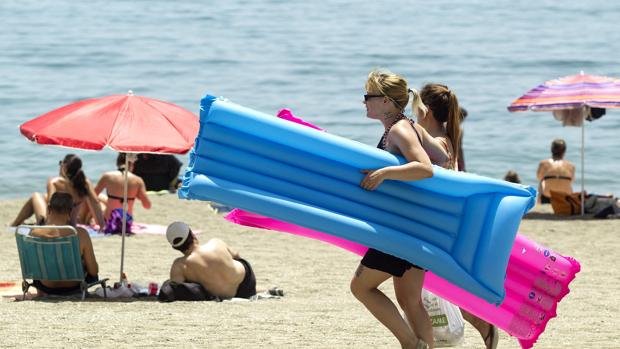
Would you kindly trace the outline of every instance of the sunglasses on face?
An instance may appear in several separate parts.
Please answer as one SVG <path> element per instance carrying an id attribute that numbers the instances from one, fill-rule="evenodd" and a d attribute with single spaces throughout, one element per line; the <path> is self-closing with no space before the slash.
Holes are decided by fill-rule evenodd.
<path id="1" fill-rule="evenodd" d="M 369 94 L 365 94 L 364 97 L 364 101 L 366 102 L 371 98 L 380 97 L 384 97 L 384 95 L 377 95 Z"/>

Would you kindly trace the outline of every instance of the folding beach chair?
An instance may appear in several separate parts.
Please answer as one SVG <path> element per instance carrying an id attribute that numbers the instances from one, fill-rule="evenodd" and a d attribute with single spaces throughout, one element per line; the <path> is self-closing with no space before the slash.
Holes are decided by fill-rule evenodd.
<path id="1" fill-rule="evenodd" d="M 107 298 L 105 282 L 109 279 L 105 279 L 90 283 L 86 282 L 86 273 L 83 268 L 79 240 L 76 229 L 72 226 L 38 226 L 22 225 L 17 227 L 15 234 L 23 278 L 22 289 L 24 297 L 32 284 L 26 281 L 27 279 L 36 280 L 63 281 L 79 281 L 82 295 L 84 301 L 88 288 L 101 283 L 104 291 L 104 298 Z M 68 236 L 55 238 L 43 238 L 30 236 L 31 230 L 36 229 L 70 229 L 73 234 Z"/>

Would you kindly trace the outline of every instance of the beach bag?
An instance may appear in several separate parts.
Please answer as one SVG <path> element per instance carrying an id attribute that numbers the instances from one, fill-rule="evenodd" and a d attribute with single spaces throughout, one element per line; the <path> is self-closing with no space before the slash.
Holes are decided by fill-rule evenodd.
<path id="1" fill-rule="evenodd" d="M 618 199 L 612 195 L 591 195 L 588 197 L 587 195 L 585 202 L 585 212 L 588 213 L 593 214 L 595 218 L 606 218 L 610 215 L 615 215 L 620 213 L 620 208 L 617 203 Z"/>
<path id="2" fill-rule="evenodd" d="M 218 300 L 218 298 L 206 290 L 201 284 L 185 282 L 181 283 L 173 282 L 170 280 L 166 280 L 162 285 L 159 292 L 158 299 L 161 302 L 186 301 L 205 301 Z"/>
<path id="3" fill-rule="evenodd" d="M 560 192 L 551 190 L 551 205 L 553 210 L 555 214 L 560 215 L 576 215 L 581 213 L 581 192 L 572 193 Z"/>
<path id="4" fill-rule="evenodd" d="M 463 341 L 464 335 L 464 320 L 459 307 L 453 304 L 423 288 L 422 292 L 423 304 L 432 322 L 435 347 L 450 347 L 459 345 Z M 407 320 L 406 314 L 402 316 Z"/>

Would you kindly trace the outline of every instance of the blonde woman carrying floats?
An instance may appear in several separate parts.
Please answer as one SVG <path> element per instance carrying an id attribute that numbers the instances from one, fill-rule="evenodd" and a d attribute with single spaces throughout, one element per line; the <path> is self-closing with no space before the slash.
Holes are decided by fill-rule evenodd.
<path id="1" fill-rule="evenodd" d="M 381 323 L 389 329 L 399 341 L 402 348 L 434 348 L 431 321 L 422 304 L 421 293 L 425 273 L 423 269 L 404 260 L 374 249 L 369 249 L 359 265 L 351 282 L 351 291 Z M 385 179 L 411 181 L 432 177 L 433 171 L 430 159 L 423 147 L 420 135 L 423 129 L 404 116 L 403 112 L 408 103 L 410 93 L 416 94 L 408 88 L 406 80 L 398 75 L 388 72 L 374 71 L 369 74 L 366 86 L 365 102 L 368 117 L 379 121 L 383 124 L 385 131 L 378 147 L 403 157 L 407 160 L 406 164 L 362 171 L 367 174 L 359 185 L 366 190 L 375 190 Z M 396 305 L 377 287 L 390 278 L 393 280 L 397 301 L 409 320 L 409 324 L 403 319 Z M 413 104 L 420 101 L 414 98 Z M 413 111 L 418 107 L 414 105 Z"/>

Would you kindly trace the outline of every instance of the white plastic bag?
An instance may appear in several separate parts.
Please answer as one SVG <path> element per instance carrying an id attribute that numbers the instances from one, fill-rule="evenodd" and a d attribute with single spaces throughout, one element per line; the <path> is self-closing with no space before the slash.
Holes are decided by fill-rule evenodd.
<path id="1" fill-rule="evenodd" d="M 422 292 L 423 304 L 429 315 L 433 326 L 433 332 L 435 347 L 446 347 L 457 346 L 463 341 L 464 333 L 464 320 L 459 308 L 451 303 L 439 297 L 423 288 Z"/>
<path id="2" fill-rule="evenodd" d="M 459 308 L 451 303 L 439 297 L 423 288 L 423 303 L 431 319 L 433 326 L 433 332 L 435 347 L 446 347 L 459 345 L 462 342 L 464 334 L 464 320 Z"/>

